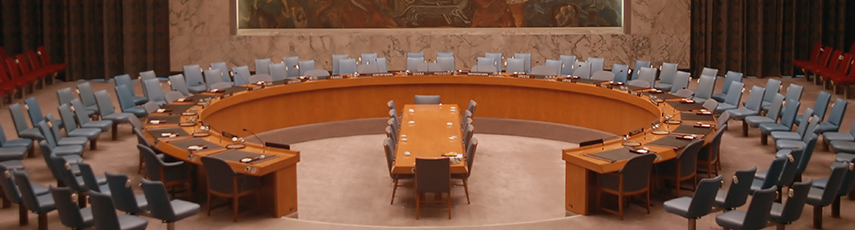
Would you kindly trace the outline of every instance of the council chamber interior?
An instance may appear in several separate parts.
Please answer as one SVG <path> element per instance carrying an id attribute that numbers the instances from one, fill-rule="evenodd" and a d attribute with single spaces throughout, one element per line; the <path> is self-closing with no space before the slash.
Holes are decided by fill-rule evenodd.
<path id="1" fill-rule="evenodd" d="M 653 229 L 849 229 L 855 216 L 855 112 L 849 112 L 855 78 L 855 31 L 852 27 L 855 4 L 842 0 L 738 1 L 548 0 L 350 1 L 290 0 L 82 1 L 3 1 L 0 76 L 0 196 L 0 229 L 460 229 Z"/>

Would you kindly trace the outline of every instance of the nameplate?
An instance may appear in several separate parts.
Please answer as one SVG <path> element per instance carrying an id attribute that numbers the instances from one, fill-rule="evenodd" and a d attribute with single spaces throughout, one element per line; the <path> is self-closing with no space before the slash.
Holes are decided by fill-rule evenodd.
<path id="1" fill-rule="evenodd" d="M 379 77 L 394 76 L 394 74 L 392 73 L 375 73 L 370 76 Z"/>
<path id="2" fill-rule="evenodd" d="M 299 83 L 303 82 L 299 79 L 290 79 L 285 83 L 289 84 L 293 84 Z"/>
<path id="3" fill-rule="evenodd" d="M 571 78 L 566 78 L 568 79 L 562 79 L 561 82 L 574 83 L 575 83 L 575 80 Z"/>
<path id="4" fill-rule="evenodd" d="M 423 72 L 412 72 L 411 75 L 414 76 L 423 76 L 426 74 Z"/>
<path id="5" fill-rule="evenodd" d="M 224 99 L 229 97 L 233 95 L 230 93 L 225 93 L 227 94 L 223 94 L 221 98 Z"/>
<path id="6" fill-rule="evenodd" d="M 444 76 L 451 75 L 454 73 L 451 71 L 441 71 L 437 72 L 433 72 L 432 75 L 437 75 Z"/>
<path id="7" fill-rule="evenodd" d="M 489 76 L 489 73 L 483 72 L 469 72 L 468 75 L 473 76 Z"/>
<path id="8" fill-rule="evenodd" d="M 534 78 L 530 75 L 522 74 L 517 74 L 516 77 L 518 78 L 529 79 Z"/>
<path id="9" fill-rule="evenodd" d="M 345 79 L 346 77 L 342 75 L 336 75 L 334 76 L 330 76 L 329 79 L 333 79 L 336 80 L 341 79 Z"/>

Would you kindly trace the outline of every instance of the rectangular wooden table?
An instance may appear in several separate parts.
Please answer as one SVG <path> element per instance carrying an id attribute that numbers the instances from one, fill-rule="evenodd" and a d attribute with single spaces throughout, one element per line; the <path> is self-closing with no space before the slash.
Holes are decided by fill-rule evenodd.
<path id="1" fill-rule="evenodd" d="M 454 104 L 434 105 L 408 105 L 403 106 L 401 124 L 396 152 L 396 158 L 392 170 L 393 174 L 413 174 L 416 157 L 441 157 L 444 153 L 453 152 L 464 155 L 459 111 L 463 109 Z M 456 174 L 468 172 L 464 159 L 459 163 L 451 165 L 451 173 Z"/>

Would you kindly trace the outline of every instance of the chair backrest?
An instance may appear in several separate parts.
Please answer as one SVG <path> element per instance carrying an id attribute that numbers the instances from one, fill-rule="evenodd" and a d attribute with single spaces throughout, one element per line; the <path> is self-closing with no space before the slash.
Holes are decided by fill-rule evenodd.
<path id="1" fill-rule="evenodd" d="M 349 59 L 349 55 L 345 54 L 333 54 L 332 57 L 332 73 L 333 75 L 337 75 L 341 74 L 340 69 L 339 61 L 343 59 Z"/>
<path id="2" fill-rule="evenodd" d="M 832 103 L 832 108 L 827 120 L 827 122 L 832 124 L 840 128 L 848 103 L 849 102 L 842 98 L 837 98 L 833 104 Z"/>
<path id="3" fill-rule="evenodd" d="M 129 91 L 132 96 L 136 95 L 135 90 L 132 84 L 132 81 L 129 74 L 122 74 L 122 75 L 118 75 L 114 77 L 116 86 L 121 85 L 127 85 Z"/>
<path id="4" fill-rule="evenodd" d="M 657 69 L 653 68 L 646 67 L 642 67 L 638 72 L 638 80 L 642 80 L 647 82 L 652 86 L 655 84 Z"/>
<path id="5" fill-rule="evenodd" d="M 156 79 L 150 79 L 148 80 L 144 80 L 142 84 L 146 85 L 146 90 L 149 101 L 160 102 L 165 102 L 164 93 L 161 87 L 161 86 L 160 82 Z M 189 96 L 189 92 L 188 90 L 188 94 Z M 85 101 L 84 104 L 85 106 Z"/>
<path id="6" fill-rule="evenodd" d="M 717 101 L 713 100 L 708 100 L 704 102 L 702 106 L 703 108 L 709 111 L 715 111 L 716 107 L 717 108 L 719 103 Z"/>
<path id="7" fill-rule="evenodd" d="M 722 88 L 722 94 L 727 94 L 729 89 L 730 84 L 734 82 L 742 82 L 743 74 L 739 72 L 729 71 L 726 74 L 725 81 Z"/>
<path id="8" fill-rule="evenodd" d="M 615 77 L 614 73 L 605 71 L 597 71 L 592 75 L 591 79 L 595 80 L 610 81 L 614 81 Z"/>
<path id="9" fill-rule="evenodd" d="M 71 132 L 77 129 L 78 124 L 74 117 L 74 113 L 71 109 L 70 104 L 63 104 L 58 107 L 58 111 L 60 115 L 61 121 L 62 119 L 62 124 L 66 131 L 66 133 Z M 3 139 L 0 139 L 0 143 L 2 143 Z"/>
<path id="10" fill-rule="evenodd" d="M 675 76 L 678 69 L 678 64 L 674 63 L 669 63 L 665 62 L 667 63 L 663 63 L 660 69 L 659 81 L 660 83 L 671 84 L 674 82 L 674 76 Z"/>
<path id="11" fill-rule="evenodd" d="M 739 107 L 740 101 L 742 97 L 742 90 L 744 86 L 744 84 L 740 82 L 737 82 L 730 85 L 732 92 L 727 94 L 723 103 L 731 105 L 735 107 Z M 759 89 L 758 93 L 762 94 L 762 88 L 757 86 L 753 86 L 756 88 L 752 88 L 752 92 Z M 706 100 L 709 101 L 713 101 L 711 100 Z"/>
<path id="12" fill-rule="evenodd" d="M 707 178 L 703 179 L 699 182 L 694 194 L 690 202 L 688 209 L 687 216 L 692 217 L 698 218 L 708 214 L 712 210 L 716 195 L 717 195 L 718 188 L 721 184 L 722 180 L 722 176 L 720 175 L 713 178 Z"/>
<path id="13" fill-rule="evenodd" d="M 299 71 L 299 75 L 301 76 L 305 76 L 305 73 L 308 71 L 315 70 L 316 68 L 315 61 L 313 60 L 308 60 L 306 61 L 299 61 L 297 66 Z"/>
<path id="14" fill-rule="evenodd" d="M 83 181 L 87 188 L 91 191 L 92 191 L 100 192 L 105 193 L 109 191 L 101 191 L 100 186 L 94 173 L 94 172 L 89 164 L 80 162 L 82 163 L 77 164 L 79 168 L 80 172 L 80 176 L 82 177 Z"/>
<path id="15" fill-rule="evenodd" d="M 620 169 L 619 173 L 624 175 L 623 186 L 624 191 L 636 191 L 648 187 L 649 181 L 650 170 L 656 157 L 655 154 L 642 154 L 629 159 L 624 166 Z"/>
<path id="16" fill-rule="evenodd" d="M 271 59 L 269 58 L 265 58 L 263 59 L 256 59 L 254 60 L 255 68 L 255 74 L 271 74 L 269 68 L 270 63 L 271 65 Z"/>
<path id="17" fill-rule="evenodd" d="M 676 159 L 680 169 L 679 176 L 682 177 L 690 175 L 696 173 L 697 169 L 697 156 L 704 144 L 704 141 L 701 139 L 697 139 L 685 146 Z"/>
<path id="18" fill-rule="evenodd" d="M 678 71 L 675 75 L 674 77 L 674 81 L 672 85 L 671 92 L 675 94 L 677 90 L 683 89 L 687 89 L 689 84 L 690 76 L 691 76 L 689 72 L 682 71 Z"/>
<path id="19" fill-rule="evenodd" d="M 751 203 L 750 203 L 745 215 L 745 219 L 742 221 L 744 229 L 760 229 L 766 227 L 770 214 L 771 208 L 776 196 L 777 186 L 773 186 L 769 188 L 757 191 L 753 194 Z"/>
<path id="20" fill-rule="evenodd" d="M 806 181 L 794 183 L 790 188 L 791 192 L 789 193 L 789 197 L 784 205 L 780 215 L 780 219 L 775 222 L 786 224 L 791 223 L 799 219 L 804 208 L 804 205 L 810 190 L 813 180 L 810 179 Z"/>
<path id="21" fill-rule="evenodd" d="M 763 96 L 765 92 L 765 88 L 764 88 L 757 86 L 753 86 L 750 92 L 749 96 L 747 100 L 744 108 L 748 109 L 752 111 L 759 111 L 761 107 Z"/>
<path id="22" fill-rule="evenodd" d="M 487 65 L 494 66 L 495 59 L 494 59 L 490 57 L 477 57 L 476 61 L 476 65 Z"/>
<path id="23" fill-rule="evenodd" d="M 808 129 L 808 125 L 811 121 L 818 122 L 818 120 L 812 120 L 812 116 L 814 116 L 813 111 L 811 108 L 807 108 L 802 116 L 802 118 L 799 122 L 799 129 L 798 127 L 797 132 L 800 136 L 804 136 L 805 131 Z"/>
<path id="24" fill-rule="evenodd" d="M 642 68 L 651 68 L 652 66 L 650 61 L 636 60 L 633 67 L 631 72 L 632 72 L 630 80 L 635 80 L 639 78 L 639 72 L 641 69 Z"/>
<path id="25" fill-rule="evenodd" d="M 791 100 L 787 100 L 784 107 L 781 118 L 780 123 L 786 127 L 791 128 L 792 126 L 800 106 L 800 102 L 799 101 Z"/>
<path id="26" fill-rule="evenodd" d="M 550 66 L 554 68 L 559 71 L 559 75 L 562 68 L 562 61 L 560 60 L 549 59 L 545 60 L 545 66 Z"/>
<path id="27" fill-rule="evenodd" d="M 85 183 L 85 181 L 78 180 L 78 179 L 71 170 L 70 162 L 68 162 L 65 158 L 55 155 L 51 155 L 49 160 L 53 161 L 53 165 L 56 169 L 60 177 L 58 180 L 64 182 L 65 186 L 71 189 L 76 192 L 80 193 L 84 193 L 90 191 L 90 189 Z"/>
<path id="28" fill-rule="evenodd" d="M 55 209 L 55 207 L 53 206 L 46 207 L 41 205 L 43 201 L 53 203 L 52 197 L 45 197 L 51 200 L 43 199 L 38 199 L 38 197 L 35 193 L 28 175 L 26 171 L 20 170 L 12 170 L 12 174 L 15 182 L 20 192 L 22 202 L 27 209 L 34 212 L 39 213 L 44 213 Z"/>
<path id="29" fill-rule="evenodd" d="M 717 78 L 718 69 L 706 67 L 704 67 L 701 73 L 701 75 L 714 76 L 716 76 Z"/>
<path id="30" fill-rule="evenodd" d="M 813 134 L 815 135 L 812 135 L 811 139 L 807 144 L 805 148 L 801 150 L 802 154 L 796 169 L 796 175 L 802 174 L 805 170 L 809 163 L 811 159 L 818 139 L 818 135 Z"/>
<path id="31" fill-rule="evenodd" d="M 289 79 L 292 78 L 297 77 L 300 75 L 299 66 L 299 57 L 297 56 L 292 56 L 288 57 L 283 57 L 283 62 L 286 67 L 287 73 L 287 77 L 285 77 Z M 272 72 L 271 70 L 271 75 L 273 75 Z"/>
<path id="32" fill-rule="evenodd" d="M 31 124 L 34 126 L 39 122 L 43 120 L 43 114 L 37 100 L 33 97 L 30 97 L 24 100 L 25 104 L 25 107 L 30 118 Z"/>
<path id="33" fill-rule="evenodd" d="M 173 91 L 166 93 L 166 95 L 164 97 L 167 104 L 170 103 L 174 102 L 181 98 L 182 98 L 186 97 L 181 93 L 177 91 Z"/>
<path id="34" fill-rule="evenodd" d="M 705 159 L 703 160 L 709 161 L 713 160 L 718 159 L 720 152 L 720 148 L 722 137 L 722 136 L 728 125 L 726 124 L 725 124 L 721 126 L 716 126 L 717 130 L 710 141 L 708 145 L 706 146 L 709 150 L 709 154 L 708 155 L 709 159 Z"/>
<path id="35" fill-rule="evenodd" d="M 591 72 L 594 73 L 598 72 L 599 71 L 603 71 L 604 69 L 604 58 L 587 57 L 587 62 L 591 64 Z"/>
<path id="36" fill-rule="evenodd" d="M 515 53 L 513 58 L 517 58 L 525 60 L 524 61 L 524 70 L 519 72 L 526 72 L 526 73 L 531 71 L 531 67 L 532 67 L 531 63 L 531 59 L 532 55 L 529 53 Z"/>
<path id="37" fill-rule="evenodd" d="M 219 62 L 215 63 L 210 63 L 211 69 L 216 69 L 220 71 L 222 75 L 221 75 L 223 83 L 224 82 L 232 82 L 230 72 L 229 72 L 227 64 L 224 62 Z"/>
<path id="38" fill-rule="evenodd" d="M 757 169 L 758 168 L 754 167 L 750 169 L 737 170 L 734 175 L 731 181 L 731 184 L 726 195 L 723 206 L 720 206 L 720 208 L 731 209 L 739 207 L 745 204 L 749 195 L 752 182 Z"/>
<path id="39" fill-rule="evenodd" d="M 822 191 L 821 198 L 818 204 L 814 204 L 812 205 L 824 206 L 830 204 L 837 196 L 838 198 L 839 191 L 842 186 L 843 180 L 848 168 L 850 167 L 849 164 L 832 164 L 831 169 L 831 174 L 827 181 L 826 186 Z M 23 195 L 23 189 L 22 192 L 22 197 Z M 16 181 L 17 183 L 17 176 Z"/>
<path id="40" fill-rule="evenodd" d="M 814 103 L 814 107 L 813 108 L 815 112 L 816 115 L 820 117 L 821 121 L 825 119 L 826 112 L 832 95 L 829 93 L 825 91 L 820 91 Z"/>
<path id="41" fill-rule="evenodd" d="M 441 70 L 444 71 L 453 71 L 456 69 L 454 57 L 452 56 L 450 57 L 437 57 L 436 62 L 437 64 L 441 66 Z"/>
<path id="42" fill-rule="evenodd" d="M 27 125 L 25 116 L 22 110 L 22 109 L 18 103 L 14 103 L 10 105 L 9 104 L 9 109 L 14 125 L 16 129 L 16 133 L 20 133 L 27 129 L 29 129 L 29 125 Z"/>
<path id="43" fill-rule="evenodd" d="M 424 57 L 408 57 L 407 59 L 406 66 L 406 70 L 415 71 L 416 71 L 416 67 L 420 64 L 425 63 Z"/>
<path id="44" fill-rule="evenodd" d="M 847 169 L 843 179 L 842 178 L 841 186 L 838 191 L 838 196 L 844 196 L 850 193 L 855 187 L 855 163 L 853 163 L 855 159 L 849 159 L 848 158 L 849 162 L 836 162 L 833 164 L 838 164 L 845 165 Z"/>
<path id="45" fill-rule="evenodd" d="M 415 95 L 414 98 L 414 104 L 441 104 L 440 95 Z"/>
<path id="46" fill-rule="evenodd" d="M 468 105 L 467 110 L 471 112 L 473 114 L 474 114 L 477 107 L 477 102 L 473 100 L 470 100 L 469 104 Z"/>
<path id="47" fill-rule="evenodd" d="M 803 156 L 803 151 L 792 151 L 786 155 L 787 159 L 781 172 L 777 180 L 776 186 L 780 187 L 785 186 L 792 184 L 794 180 L 797 173 L 797 169 L 799 162 Z"/>
<path id="48" fill-rule="evenodd" d="M 499 70 L 493 65 L 476 65 L 471 68 L 470 71 L 475 72 L 488 72 L 493 73 L 491 72 L 496 72 Z"/>
<path id="49" fill-rule="evenodd" d="M 145 145 L 139 144 L 138 143 L 137 147 L 144 161 L 145 168 L 146 174 L 146 178 L 154 180 L 161 180 L 163 175 L 160 175 L 161 171 L 161 167 L 163 167 L 164 163 L 161 159 L 157 157 L 156 153 L 149 147 Z"/>
<path id="50" fill-rule="evenodd" d="M 73 111 L 77 120 L 77 123 L 81 126 L 82 126 L 91 121 L 89 117 L 87 115 L 85 107 L 79 99 L 74 99 L 72 100 L 71 101 L 72 111 Z"/>
<path id="51" fill-rule="evenodd" d="M 502 70 L 502 66 L 503 54 L 501 53 L 485 53 L 485 56 L 483 57 L 492 58 L 493 60 L 492 64 L 495 68 L 497 70 L 492 72 L 501 72 Z"/>
<path id="52" fill-rule="evenodd" d="M 202 75 L 202 71 L 201 67 L 197 64 L 193 64 L 195 65 L 187 65 L 183 67 L 183 73 L 188 86 L 189 87 L 204 86 L 205 84 L 204 79 Z"/>
<path id="53" fill-rule="evenodd" d="M 414 57 L 418 57 L 425 58 L 425 56 L 424 52 L 407 52 L 406 57 L 409 58 Z"/>
<path id="54" fill-rule="evenodd" d="M 797 84 L 791 83 L 787 88 L 786 97 L 787 99 L 791 99 L 800 100 L 802 95 L 803 90 L 803 86 Z"/>
<path id="55" fill-rule="evenodd" d="M 710 99 L 712 96 L 713 89 L 715 85 L 716 77 L 712 76 L 707 76 L 703 75 L 699 78 L 698 82 L 698 86 L 696 90 L 695 91 L 695 98 Z"/>
<path id="56" fill-rule="evenodd" d="M 551 66 L 548 66 L 542 65 L 540 66 L 536 66 L 532 68 L 531 73 L 531 74 L 538 75 L 557 75 L 559 74 L 559 70 Z"/>
<path id="57" fill-rule="evenodd" d="M 156 79 L 156 72 L 155 74 L 154 70 L 147 70 L 149 71 L 144 71 L 139 73 L 140 75 L 140 79 L 145 80 L 152 79 Z"/>
<path id="58" fill-rule="evenodd" d="M 70 87 L 66 87 L 56 91 L 57 95 L 58 102 L 60 105 L 65 104 L 70 104 L 71 100 L 75 99 L 75 98 L 72 91 Z"/>
<path id="59" fill-rule="evenodd" d="M 472 173 L 472 171 L 475 154 L 477 150 L 478 141 L 477 138 L 473 137 L 469 142 L 466 147 L 466 151 L 465 155 L 466 157 L 467 171 L 467 175 Z"/>
<path id="60" fill-rule="evenodd" d="M 437 52 L 436 55 L 437 58 L 442 57 L 454 57 L 454 52 Z"/>
<path id="61" fill-rule="evenodd" d="M 201 158 L 203 165 L 208 173 L 208 185 L 209 189 L 216 192 L 230 194 L 234 193 L 236 176 L 236 172 L 232 169 L 230 165 L 222 159 L 215 157 L 206 156 Z"/>
<path id="62" fill-rule="evenodd" d="M 272 78 L 275 81 L 279 81 L 284 80 L 288 78 L 288 71 L 285 63 L 272 63 L 274 64 L 269 64 L 269 74 Z"/>
<path id="63" fill-rule="evenodd" d="M 204 77 L 209 90 L 210 88 L 211 90 L 210 85 L 222 82 L 227 82 L 222 80 L 222 76 L 225 74 L 218 69 L 210 69 L 208 70 L 204 70 Z"/>
<path id="64" fill-rule="evenodd" d="M 116 96 L 120 106 L 120 109 L 123 111 L 127 109 L 136 107 L 136 104 L 134 102 L 133 95 L 130 94 L 130 90 L 128 89 L 128 85 L 119 85 L 114 87 L 115 93 L 116 91 Z"/>
<path id="65" fill-rule="evenodd" d="M 174 91 L 180 92 L 182 94 L 186 97 L 186 96 L 190 96 L 190 92 L 183 75 L 181 74 L 177 74 L 168 77 L 169 79 L 170 88 Z"/>
<path id="66" fill-rule="evenodd" d="M 53 141 L 54 139 L 57 143 L 63 138 L 60 127 L 58 124 L 60 122 L 55 122 L 52 113 L 48 113 L 47 116 L 44 117 L 44 121 L 50 129 L 53 135 Z M 51 138 L 49 137 L 45 136 L 47 137 L 45 138 Z"/>
<path id="67" fill-rule="evenodd" d="M 416 66 L 416 71 L 422 72 L 435 71 L 439 71 L 443 69 L 443 67 L 436 63 L 421 63 Z"/>
<path id="68" fill-rule="evenodd" d="M 591 75 L 591 67 L 590 63 L 586 62 L 581 62 L 577 61 L 576 63 L 575 61 L 573 75 L 584 79 L 590 79 Z"/>
<path id="69" fill-rule="evenodd" d="M 85 106 L 87 107 L 96 105 L 97 103 L 94 96 L 94 91 L 93 91 L 89 82 L 86 82 L 82 83 L 77 85 L 77 86 L 79 97 Z M 151 99 L 151 96 L 148 97 Z"/>
<path id="70" fill-rule="evenodd" d="M 109 172 L 105 172 L 107 183 L 110 190 L 112 199 L 117 209 L 124 212 L 135 214 L 144 212 L 145 210 L 140 209 L 133 191 L 131 187 L 132 183 L 126 174 L 114 174 Z"/>
<path id="71" fill-rule="evenodd" d="M 273 81 L 273 79 L 271 75 L 265 74 L 256 74 L 258 75 L 253 75 L 248 78 L 249 82 L 253 83 L 261 81 L 262 82 L 269 82 Z"/>
<path id="72" fill-rule="evenodd" d="M 0 186 L 3 190 L 4 197 L 13 203 L 17 204 L 21 204 L 21 195 L 18 188 L 17 188 L 14 180 L 12 174 L 12 170 L 10 170 L 3 165 L 0 165 Z"/>
<path id="73" fill-rule="evenodd" d="M 378 54 L 376 53 L 362 53 L 360 56 L 360 63 L 357 63 L 360 65 L 371 64 L 371 62 L 378 58 Z"/>
<path id="74" fill-rule="evenodd" d="M 427 158 L 417 157 L 415 164 L 415 182 L 416 192 L 421 193 L 439 193 L 450 192 L 450 167 L 449 158 L 442 157 L 434 158 Z"/>
<path id="75" fill-rule="evenodd" d="M 783 104 L 785 98 L 784 95 L 778 94 L 777 94 L 773 100 L 769 109 L 769 111 L 767 111 L 766 117 L 776 121 L 780 114 Z"/>
<path id="76" fill-rule="evenodd" d="M 121 229 L 121 227 L 112 199 L 109 195 L 103 194 L 96 192 L 91 192 L 89 195 L 89 200 L 92 206 L 91 208 L 94 221 L 94 225 L 96 229 Z"/>
<path id="77" fill-rule="evenodd" d="M 509 58 L 508 60 L 507 58 L 507 63 L 505 68 L 507 73 L 525 73 L 525 60 L 520 58 Z"/>
<path id="78" fill-rule="evenodd" d="M 357 63 L 355 59 L 342 59 L 340 60 L 339 61 L 339 68 L 340 74 L 349 74 L 356 73 L 357 71 Z"/>
<path id="79" fill-rule="evenodd" d="M 323 69 L 316 69 L 312 70 L 306 71 L 301 75 L 306 76 L 310 76 L 319 77 L 330 76 L 330 72 L 327 71 Z"/>
<path id="80" fill-rule="evenodd" d="M 234 74 L 234 81 L 235 85 L 245 85 L 250 83 L 248 79 L 251 75 L 248 66 L 237 66 L 239 67 L 234 67 L 233 66 L 232 71 Z"/>
<path id="81" fill-rule="evenodd" d="M 391 175 L 392 162 L 393 163 L 395 159 L 395 142 L 392 137 L 387 137 L 384 141 L 384 147 L 388 169 Z M 387 130 L 392 128 L 387 126 Z"/>
<path id="82" fill-rule="evenodd" d="M 175 221 L 177 218 L 172 206 L 166 189 L 163 183 L 159 181 L 151 181 L 144 179 L 140 179 L 141 185 L 140 185 L 143 191 L 147 201 L 151 216 L 157 219 L 168 221 Z"/>
<path id="83" fill-rule="evenodd" d="M 385 73 L 388 72 L 387 63 L 387 61 L 385 57 L 383 58 L 376 58 L 374 62 L 370 64 L 378 66 L 376 67 L 377 71 L 381 73 Z"/>
<path id="84" fill-rule="evenodd" d="M 572 75 L 574 71 L 574 68 L 576 60 L 577 59 L 575 55 L 560 55 L 559 59 L 561 62 L 561 75 Z"/>
<path id="85" fill-rule="evenodd" d="M 763 102 L 771 102 L 774 97 L 774 95 L 778 93 L 780 90 L 782 82 L 781 81 L 776 79 L 771 78 L 767 80 L 767 83 L 765 88 L 766 92 L 763 96 Z"/>
<path id="86" fill-rule="evenodd" d="M 777 158 L 772 161 L 769 167 L 765 176 L 765 180 L 762 182 L 761 189 L 767 189 L 773 187 L 777 184 L 778 180 L 789 157 L 789 156 L 782 156 Z"/>
<path id="87" fill-rule="evenodd" d="M 106 116 L 115 113 L 115 109 L 109 96 L 108 92 L 105 90 L 100 90 L 102 91 L 95 92 L 95 95 L 98 107 L 100 111 L 102 116 Z"/>
<path id="88" fill-rule="evenodd" d="M 217 90 L 230 88 L 233 86 L 228 82 L 216 82 L 218 83 L 211 84 L 209 85 L 209 89 L 213 90 Z"/>
<path id="89" fill-rule="evenodd" d="M 628 65 L 620 64 L 614 64 L 611 70 L 611 72 L 615 74 L 615 81 L 618 82 L 627 83 L 628 79 L 628 73 L 629 67 Z"/>

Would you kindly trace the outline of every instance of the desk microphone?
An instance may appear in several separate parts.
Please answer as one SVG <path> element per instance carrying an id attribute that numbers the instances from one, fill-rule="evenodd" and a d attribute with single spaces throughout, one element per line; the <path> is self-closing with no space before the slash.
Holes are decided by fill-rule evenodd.
<path id="1" fill-rule="evenodd" d="M 256 138 L 257 140 L 261 142 L 263 146 L 262 149 L 262 154 L 265 154 L 266 150 L 266 146 L 267 146 L 266 142 L 259 137 L 258 137 L 256 133 L 252 132 L 252 131 L 245 128 L 243 128 L 244 133 L 245 132 L 248 132 L 252 134 L 252 136 Z"/>

